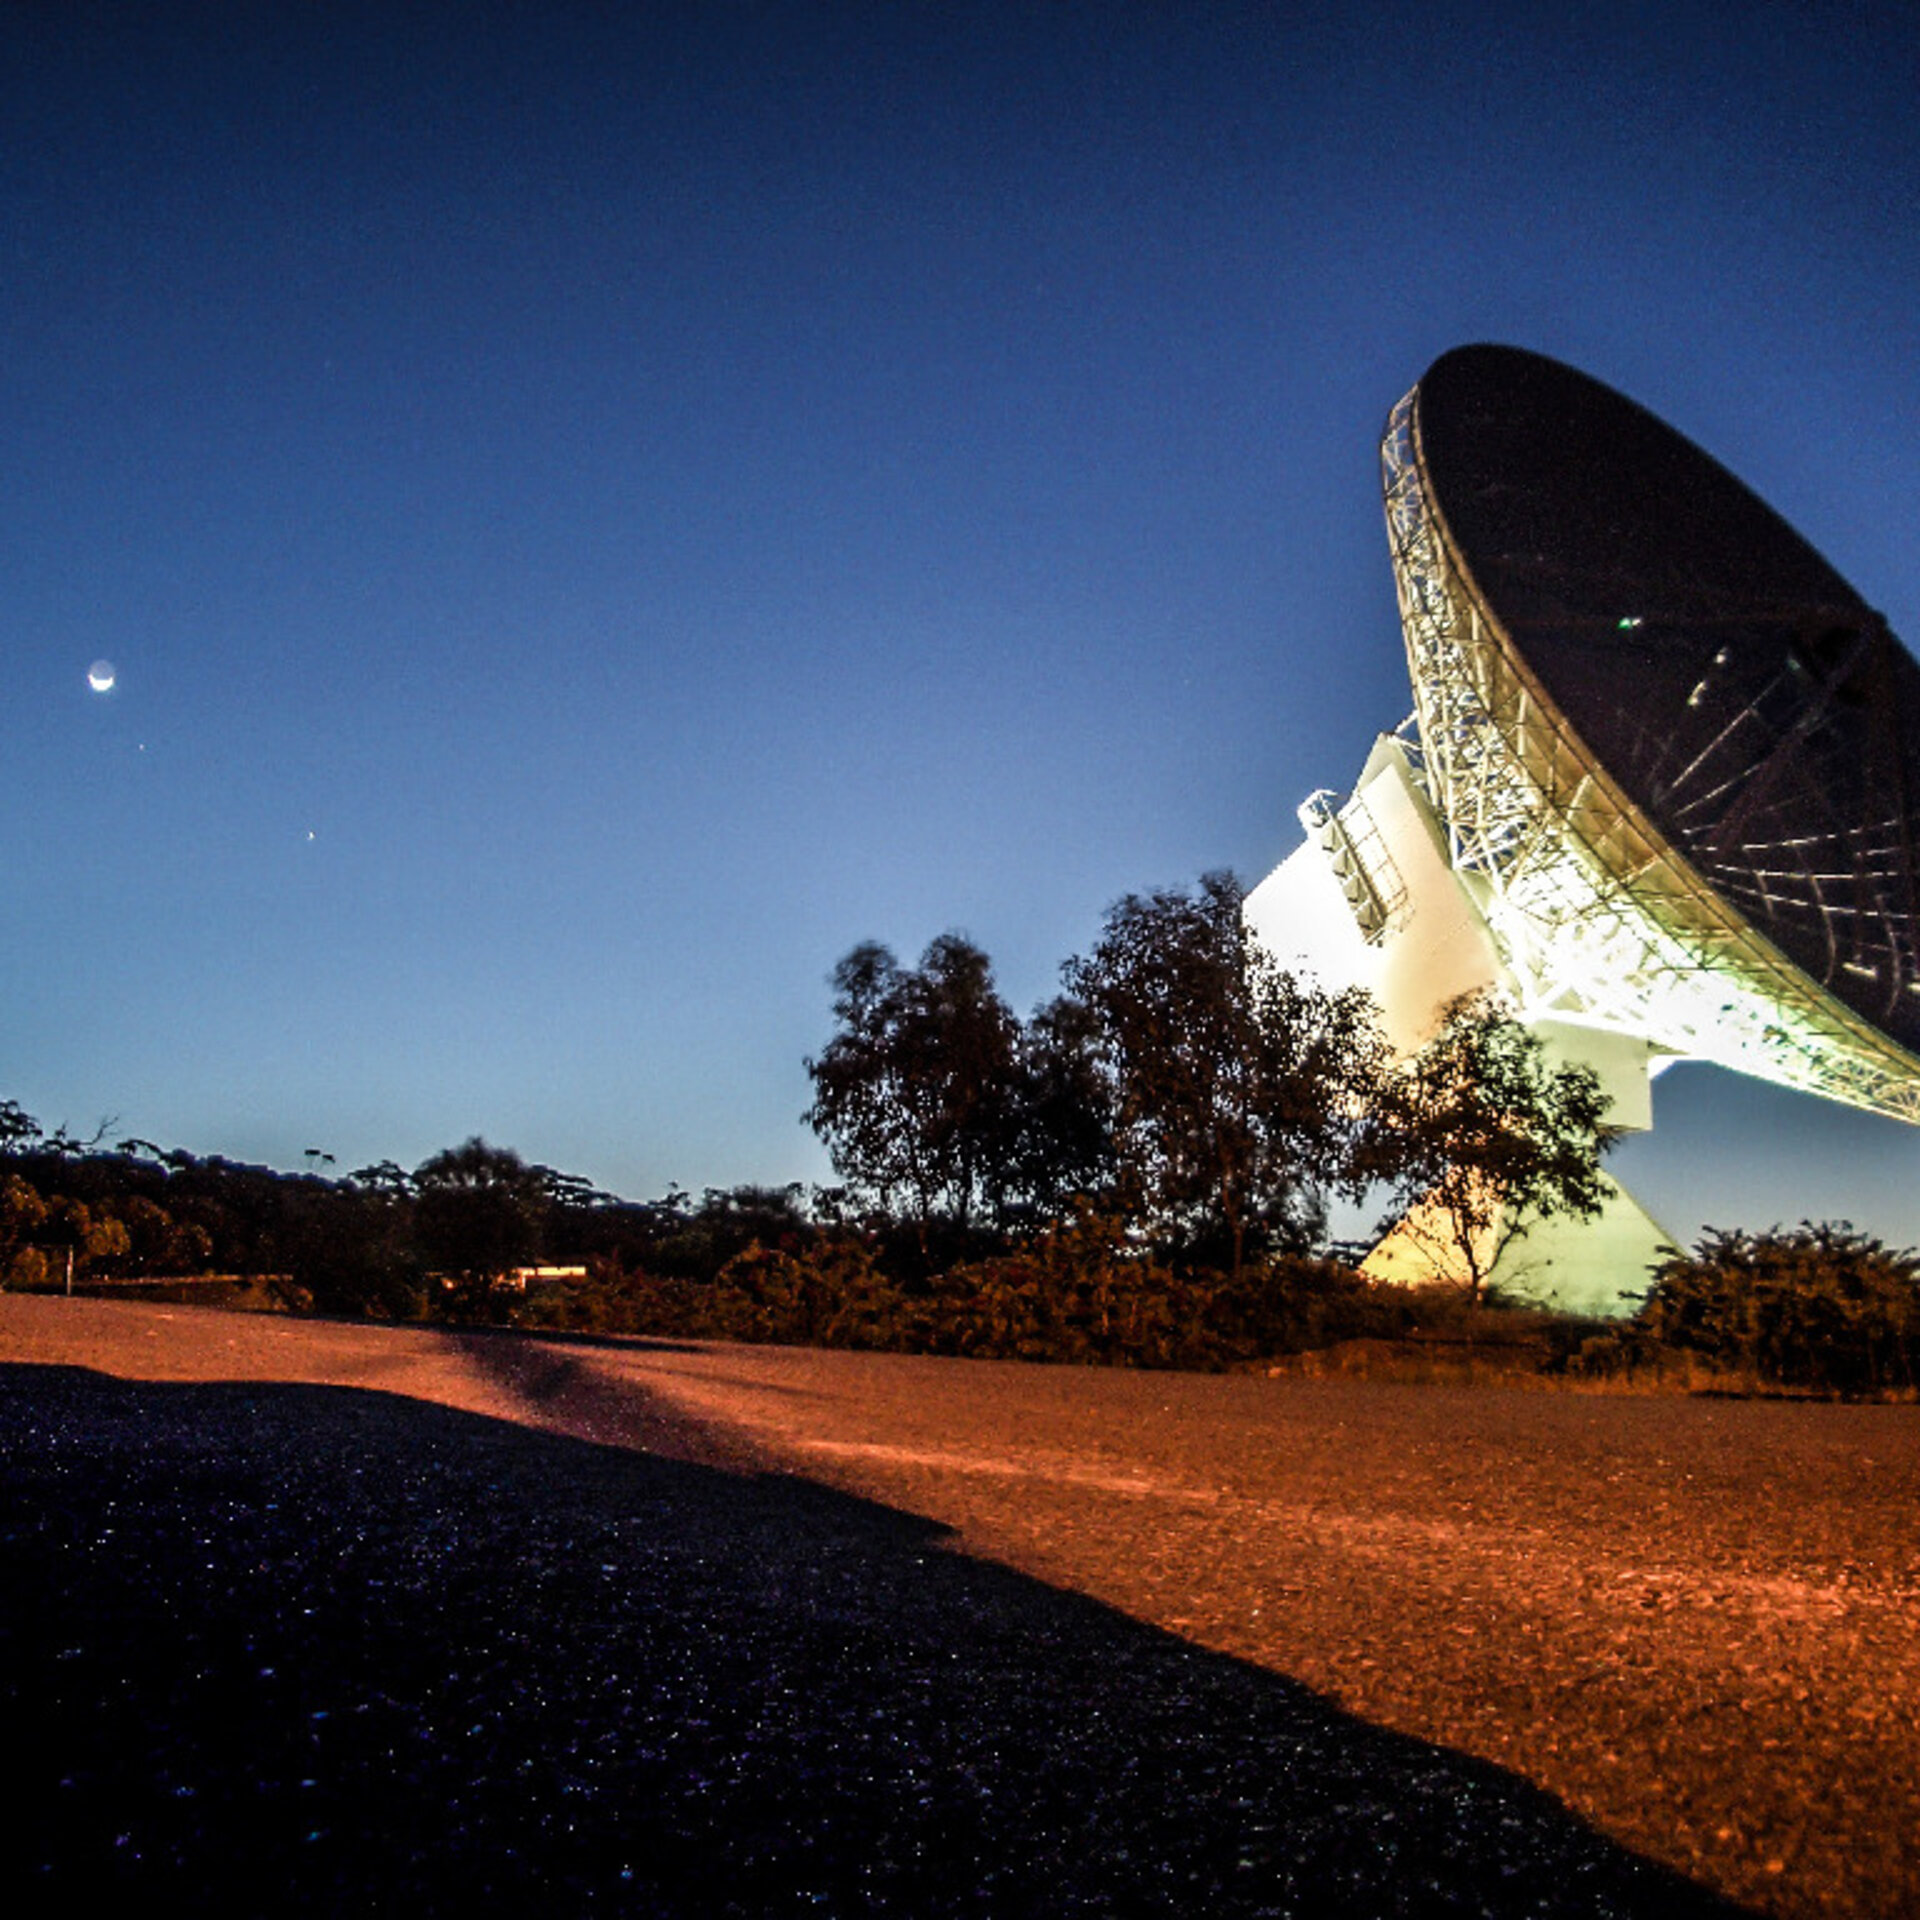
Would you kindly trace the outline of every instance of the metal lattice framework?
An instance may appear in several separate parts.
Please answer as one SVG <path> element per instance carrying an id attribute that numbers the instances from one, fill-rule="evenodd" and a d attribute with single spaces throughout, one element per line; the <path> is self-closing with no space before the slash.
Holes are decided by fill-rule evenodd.
<path id="1" fill-rule="evenodd" d="M 1571 1019 L 1633 1035 L 1672 1055 L 1692 1057 L 1920 1125 L 1920 1061 L 1808 977 L 1713 890 L 1650 824 L 1569 726 L 1471 584 L 1423 480 L 1414 392 L 1391 414 L 1382 446 L 1386 511 L 1419 732 L 1422 779 L 1448 833 L 1452 865 L 1480 906 L 1514 978 L 1525 1016 Z"/>

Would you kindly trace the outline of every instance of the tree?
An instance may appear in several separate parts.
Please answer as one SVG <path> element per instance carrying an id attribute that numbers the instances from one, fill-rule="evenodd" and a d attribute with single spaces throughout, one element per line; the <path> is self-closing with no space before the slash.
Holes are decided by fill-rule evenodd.
<path id="1" fill-rule="evenodd" d="M 1501 1256 L 1534 1223 L 1557 1215 L 1591 1219 L 1601 1212 L 1607 1188 L 1600 1161 L 1619 1136 L 1603 1122 L 1609 1102 L 1590 1066 L 1550 1065 L 1540 1039 L 1518 1021 L 1499 996 L 1483 991 L 1457 997 L 1446 1009 L 1434 1039 L 1387 1079 L 1366 1131 L 1365 1164 L 1392 1189 L 1393 1207 L 1383 1225 L 1406 1233 L 1478 1299 Z"/>
<path id="2" fill-rule="evenodd" d="M 343 1180 L 291 1175 L 276 1176 L 277 1201 L 271 1235 L 273 1270 L 289 1284 L 293 1301 L 323 1313 L 411 1318 L 422 1310 L 424 1288 L 414 1241 L 410 1177 L 403 1176 L 397 1189 L 384 1177 L 364 1181 L 356 1174 Z"/>
<path id="3" fill-rule="evenodd" d="M 384 1160 L 353 1170 L 347 1177 L 350 1184 L 363 1191 L 398 1200 L 410 1199 L 413 1192 L 413 1176 L 391 1159 Z"/>
<path id="4" fill-rule="evenodd" d="M 542 1174 L 509 1149 L 497 1148 L 476 1136 L 421 1163 L 412 1176 L 415 1199 L 415 1232 L 426 1264 L 454 1284 L 453 1308 L 457 1313 L 482 1316 L 495 1301 L 502 1281 L 517 1267 L 533 1263 L 540 1251 L 546 1199 Z"/>
<path id="5" fill-rule="evenodd" d="M 1073 1215 L 1077 1202 L 1100 1198 L 1111 1185 L 1115 1165 L 1111 1089 L 1101 1067 L 1099 1018 L 1085 1002 L 1064 994 L 1038 1008 L 1021 1029 L 1017 1046 L 1016 1089 L 1004 1181 L 1007 1207 L 1035 1223 L 1058 1223 Z"/>
<path id="6" fill-rule="evenodd" d="M 1102 936 L 1090 954 L 1067 962 L 1065 982 L 1096 1018 L 1110 1094 L 1122 1201 L 1197 1255 L 1222 1254 L 1236 1279 L 1252 1246 L 1303 1246 L 1323 1229 L 1327 1193 L 1353 1183 L 1352 1147 L 1357 1121 L 1382 1056 L 1371 999 L 1357 989 L 1332 994 L 1286 973 L 1250 933 L 1242 914 L 1243 891 L 1230 874 L 1211 871 L 1192 894 L 1183 889 L 1127 896 L 1108 911 Z"/>
<path id="7" fill-rule="evenodd" d="M 48 1205 L 35 1187 L 18 1175 L 10 1172 L 0 1175 L 0 1287 L 25 1288 L 40 1285 L 46 1276 L 46 1260 L 34 1243 L 48 1221 Z"/>
<path id="8" fill-rule="evenodd" d="M 202 1272 L 211 1247 L 211 1236 L 197 1224 L 177 1222 L 165 1208 L 139 1192 L 126 1192 L 117 1200 L 118 1214 L 128 1240 L 124 1265 L 132 1272 L 173 1277 Z"/>
<path id="9" fill-rule="evenodd" d="M 24 1110 L 16 1100 L 0 1098 L 0 1154 L 25 1154 L 33 1151 L 41 1145 L 45 1137 L 38 1121 Z"/>
<path id="10" fill-rule="evenodd" d="M 987 955 L 960 934 L 949 932 L 929 945 L 917 970 L 902 969 L 885 946 L 867 942 L 853 949 L 834 970 L 836 1032 L 818 1057 L 805 1062 L 816 1096 L 804 1117 L 825 1142 L 840 1178 L 890 1211 L 903 1199 L 922 1231 L 942 1213 L 965 1229 L 983 1206 L 997 1213 L 1004 1201 L 1017 1079 L 1018 1024 L 995 987 Z"/>
<path id="11" fill-rule="evenodd" d="M 63 1276 L 65 1289 L 71 1293 L 73 1281 L 100 1263 L 121 1259 L 129 1253 L 132 1244 L 125 1225 L 113 1215 L 70 1196 L 58 1196 L 48 1201 L 41 1242 L 53 1253 L 53 1269 Z"/>
<path id="12" fill-rule="evenodd" d="M 638 1261 L 649 1273 L 710 1283 L 727 1263 L 753 1245 L 790 1252 L 807 1243 L 815 1232 L 803 1205 L 804 1187 L 795 1183 L 776 1188 L 745 1183 L 730 1189 L 706 1189 L 697 1208 L 688 1206 L 686 1195 L 679 1195 L 656 1219 L 650 1241 L 638 1250 Z"/>

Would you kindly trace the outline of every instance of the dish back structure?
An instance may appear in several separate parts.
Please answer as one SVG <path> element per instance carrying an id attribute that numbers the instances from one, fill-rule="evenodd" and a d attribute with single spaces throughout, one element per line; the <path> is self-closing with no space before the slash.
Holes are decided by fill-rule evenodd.
<path id="1" fill-rule="evenodd" d="M 1508 348 L 1472 347 L 1444 356 L 1390 414 L 1382 446 L 1386 514 L 1419 735 L 1408 756 L 1447 836 L 1450 864 L 1486 920 L 1525 1019 L 1564 1021 L 1643 1039 L 1658 1054 L 1693 1057 L 1920 1124 L 1920 975 L 1911 796 L 1920 788 L 1920 667 L 1829 566 L 1736 479 L 1655 417 L 1568 367 Z M 1322 825 L 1333 828 L 1339 809 L 1321 800 Z"/>

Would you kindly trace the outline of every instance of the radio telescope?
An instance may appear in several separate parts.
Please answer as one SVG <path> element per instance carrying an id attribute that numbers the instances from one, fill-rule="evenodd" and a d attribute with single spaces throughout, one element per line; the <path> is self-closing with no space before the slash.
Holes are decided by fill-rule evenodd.
<path id="1" fill-rule="evenodd" d="M 1740 481 L 1655 416 L 1571 367 L 1513 348 L 1468 345 L 1445 354 L 1390 413 L 1382 445 L 1386 516 L 1414 701 L 1413 717 L 1377 742 L 1350 793 L 1317 792 L 1299 809 L 1308 842 L 1247 897 L 1248 923 L 1276 955 L 1376 993 L 1395 1049 L 1417 1049 L 1453 995 L 1482 987 L 1503 991 L 1554 1056 L 1593 1065 L 1623 1127 L 1651 1125 L 1651 1077 L 1675 1059 L 1697 1059 L 1920 1124 L 1920 893 L 1916 889 L 1916 800 L 1920 798 L 1920 666 L 1829 564 Z M 1619 1189 L 1598 1223 L 1546 1222 L 1510 1245 L 1494 1278 L 1574 1306 L 1611 1310 L 1669 1237 Z M 1393 1234 L 1368 1257 L 1371 1271 L 1417 1278 L 1425 1261 L 1410 1235 Z"/>

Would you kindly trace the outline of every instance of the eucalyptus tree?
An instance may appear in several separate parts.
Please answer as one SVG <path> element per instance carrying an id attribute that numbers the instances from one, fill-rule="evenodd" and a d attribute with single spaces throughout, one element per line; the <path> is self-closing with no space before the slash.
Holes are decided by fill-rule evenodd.
<path id="1" fill-rule="evenodd" d="M 1461 996 L 1450 1003 L 1432 1040 L 1385 1079 L 1369 1120 L 1364 1155 L 1370 1170 L 1392 1193 L 1392 1210 L 1384 1223 L 1408 1235 L 1477 1300 L 1504 1252 L 1536 1222 L 1560 1215 L 1590 1220 L 1600 1214 L 1609 1188 L 1600 1161 L 1620 1135 L 1604 1121 L 1610 1102 L 1590 1066 L 1552 1063 L 1542 1043 L 1497 995 L 1482 991 Z"/>
<path id="2" fill-rule="evenodd" d="M 1379 1076 L 1383 1056 L 1372 998 L 1359 990 L 1332 992 L 1287 973 L 1249 931 L 1242 915 L 1243 890 L 1230 874 L 1210 871 L 1197 887 L 1128 895 L 1111 907 L 1092 952 L 1067 962 L 1064 981 L 1097 1024 L 1099 1055 L 1108 1084 L 1120 1197 L 1157 1231 L 1199 1257 L 1224 1257 L 1237 1278 L 1249 1251 L 1271 1245 L 1303 1245 L 1323 1232 L 1327 1197 L 1360 1179 L 1354 1153 L 1360 1117 Z"/>
<path id="3" fill-rule="evenodd" d="M 426 1266 L 453 1283 L 455 1311 L 483 1312 L 513 1268 L 533 1263 L 540 1254 L 549 1199 L 545 1170 L 528 1165 L 518 1154 L 475 1136 L 424 1161 L 412 1174 L 414 1232 Z"/>
<path id="4" fill-rule="evenodd" d="M 994 983 L 988 956 L 964 936 L 950 931 L 931 942 L 917 968 L 902 968 L 888 948 L 872 941 L 855 947 L 833 970 L 835 1033 L 818 1056 L 806 1060 L 815 1098 L 803 1117 L 826 1143 L 838 1175 L 857 1193 L 890 1211 L 904 1208 L 923 1230 L 939 1215 L 965 1227 L 1004 1206 L 1019 1087 L 1019 1025 Z"/>
<path id="5" fill-rule="evenodd" d="M 1008 1218 L 1036 1225 L 1066 1219 L 1080 1200 L 1103 1202 L 1111 1193 L 1115 1169 L 1112 1090 L 1102 1069 L 1099 1021 L 1091 1006 L 1067 993 L 1038 1007 L 1020 1029 L 1017 1064 L 1017 1092 L 1004 1178 Z"/>

